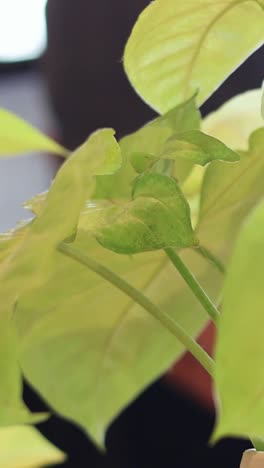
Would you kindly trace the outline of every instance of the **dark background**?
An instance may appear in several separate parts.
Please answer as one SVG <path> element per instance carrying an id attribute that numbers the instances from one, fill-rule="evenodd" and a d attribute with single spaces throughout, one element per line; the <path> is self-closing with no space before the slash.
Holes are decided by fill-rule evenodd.
<path id="1" fill-rule="evenodd" d="M 55 132 L 67 147 L 75 148 L 94 130 L 99 127 L 110 126 L 115 128 L 119 137 L 134 130 L 155 116 L 154 112 L 144 104 L 129 85 L 122 68 L 122 57 L 124 46 L 132 26 L 140 12 L 149 2 L 145 0 L 100 0 L 93 2 L 86 0 L 49 0 L 47 5 L 48 49 L 40 63 L 23 64 L 1 68 L 1 76 L 24 76 L 29 71 L 40 70 L 47 81 L 49 102 L 57 120 L 58 126 Z M 76 427 L 55 416 L 38 427 L 50 440 L 70 455 L 64 467 L 119 468 L 203 468 L 238 468 L 243 450 L 250 446 L 249 441 L 223 440 L 213 448 L 209 448 L 208 442 L 214 423 L 214 414 L 194 401 L 175 385 L 170 385 L 161 378 L 146 390 L 139 398 L 128 407 L 109 429 L 106 440 L 107 455 L 101 454 Z M 243 67 L 230 77 L 227 81 L 202 108 L 203 115 L 213 110 L 230 97 L 244 90 L 260 86 L 262 80 L 264 51 L 263 47 L 251 57 Z M 32 410 L 44 410 L 44 404 L 29 388 L 25 386 L 25 400 Z M 55 170 L 57 162 L 50 160 L 51 172 Z M 112 398 L 105 388 L 106 398 Z"/>

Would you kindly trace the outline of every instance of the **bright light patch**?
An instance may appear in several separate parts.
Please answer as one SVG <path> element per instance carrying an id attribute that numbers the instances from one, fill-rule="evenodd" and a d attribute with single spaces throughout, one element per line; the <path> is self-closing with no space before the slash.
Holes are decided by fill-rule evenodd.
<path id="1" fill-rule="evenodd" d="M 47 0 L 0 0 L 0 62 L 8 62 L 28 60 L 39 57 L 45 48 L 46 44 L 46 32 L 45 15 L 44 13 Z"/>

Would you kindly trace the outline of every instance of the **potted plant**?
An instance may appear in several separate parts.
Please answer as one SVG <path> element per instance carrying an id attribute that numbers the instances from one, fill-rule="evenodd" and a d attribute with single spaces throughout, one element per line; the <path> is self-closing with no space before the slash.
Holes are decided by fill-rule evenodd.
<path id="1" fill-rule="evenodd" d="M 71 153 L 6 111 L 0 110 L 0 151 L 4 156 L 37 149 L 57 153 L 66 159 L 48 192 L 38 195 L 25 204 L 35 214 L 32 220 L 1 236 L 0 250 L 1 262 L 1 309 L 0 372 L 3 384 L 0 390 L 1 425 L 14 427 L 33 424 L 48 416 L 30 412 L 21 399 L 22 374 L 56 412 L 80 425 L 99 446 L 103 447 L 106 427 L 141 390 L 179 358 L 185 349 L 189 350 L 213 378 L 218 417 L 211 443 L 226 435 L 250 437 L 257 451 L 244 454 L 241 467 L 256 468 L 263 465 L 263 370 L 262 309 L 263 301 L 262 274 L 264 267 L 264 218 L 262 177 L 264 170 L 264 131 L 261 113 L 261 88 L 233 98 L 215 113 L 202 120 L 198 108 L 224 79 L 251 53 L 264 42 L 264 0 L 248 2 L 191 0 L 184 6 L 176 0 L 155 0 L 141 14 L 127 43 L 124 58 L 126 72 L 138 93 L 160 113 L 159 117 L 117 142 L 112 129 L 106 128 L 94 132 L 83 145 Z M 210 319 L 217 325 L 217 340 L 213 359 L 194 339 Z M 105 398 L 105 385 L 110 396 Z"/>

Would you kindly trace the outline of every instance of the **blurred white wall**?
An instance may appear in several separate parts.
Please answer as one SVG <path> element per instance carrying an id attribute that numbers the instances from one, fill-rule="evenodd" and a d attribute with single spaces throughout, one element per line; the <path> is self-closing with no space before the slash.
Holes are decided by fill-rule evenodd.
<path id="1" fill-rule="evenodd" d="M 44 13 L 47 0 L 0 0 L 0 62 L 8 62 L 30 60 L 39 56 L 45 48 L 46 44 L 46 30 L 45 17 Z"/>

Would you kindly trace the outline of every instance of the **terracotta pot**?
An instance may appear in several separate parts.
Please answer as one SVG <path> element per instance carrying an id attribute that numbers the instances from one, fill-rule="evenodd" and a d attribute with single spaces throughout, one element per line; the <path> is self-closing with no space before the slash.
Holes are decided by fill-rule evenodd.
<path id="1" fill-rule="evenodd" d="M 258 452 L 254 449 L 251 449 L 244 452 L 241 463 L 240 468 L 264 468 L 264 452 Z"/>

